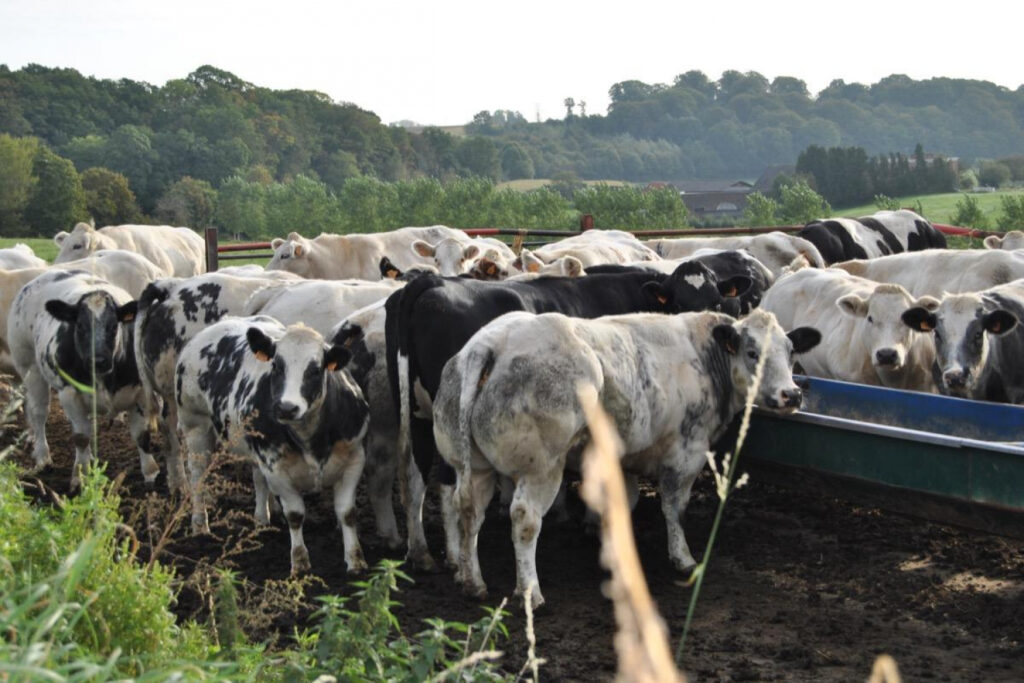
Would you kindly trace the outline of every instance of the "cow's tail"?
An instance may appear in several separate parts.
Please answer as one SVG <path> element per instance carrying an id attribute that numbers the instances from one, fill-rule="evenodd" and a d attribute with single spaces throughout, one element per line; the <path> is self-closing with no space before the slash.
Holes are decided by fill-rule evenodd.
<path id="1" fill-rule="evenodd" d="M 494 364 L 495 356 L 493 349 L 481 343 L 476 343 L 464 353 L 456 357 L 460 363 L 460 376 L 461 382 L 458 411 L 457 434 L 454 444 L 458 461 L 464 469 L 464 474 L 468 475 L 472 456 L 471 449 L 471 421 L 473 408 L 478 394 L 487 381 Z"/>
<path id="2" fill-rule="evenodd" d="M 412 413 L 412 386 L 417 370 L 415 362 L 411 320 L 416 302 L 424 292 L 442 285 L 444 280 L 429 274 L 415 279 L 405 287 L 391 295 L 386 302 L 386 338 L 389 382 L 392 388 L 392 395 L 397 402 L 397 410 L 399 421 L 399 430 L 397 446 L 400 455 L 409 453 Z M 417 459 L 417 463 L 426 482 L 430 464 Z"/>

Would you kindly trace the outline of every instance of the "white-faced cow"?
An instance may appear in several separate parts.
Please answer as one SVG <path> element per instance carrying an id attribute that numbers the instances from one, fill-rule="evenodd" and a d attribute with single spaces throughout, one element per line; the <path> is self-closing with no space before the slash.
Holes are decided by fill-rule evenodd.
<path id="1" fill-rule="evenodd" d="M 152 283 L 140 296 L 134 334 L 136 359 L 142 387 L 142 409 L 151 432 L 159 428 L 166 457 L 168 486 L 172 492 L 186 489 L 186 481 L 177 431 L 177 410 L 174 398 L 174 372 L 179 353 L 186 343 L 200 331 L 228 315 L 241 315 L 247 302 L 254 292 L 267 287 L 277 287 L 289 282 L 300 282 L 301 278 L 285 272 L 268 273 L 260 277 L 237 277 L 217 271 L 192 278 L 165 278 Z"/>
<path id="2" fill-rule="evenodd" d="M 507 268 L 516 257 L 510 248 L 501 241 L 490 238 L 476 238 L 471 240 L 447 238 L 435 244 L 422 240 L 414 241 L 411 247 L 414 253 L 437 269 L 438 273 L 444 276 L 456 276 L 472 271 L 478 262 L 485 259 L 496 268 Z"/>
<path id="3" fill-rule="evenodd" d="M 441 455 L 457 472 L 455 502 L 461 517 L 458 579 L 473 596 L 486 594 L 476 550 L 476 540 L 498 473 L 516 482 L 510 513 L 517 568 L 517 595 L 530 588 L 534 608 L 544 602 L 537 581 L 535 553 L 543 515 L 555 499 L 571 449 L 585 441 L 588 432 L 578 394 L 598 400 L 610 416 L 624 444 L 623 469 L 654 477 L 658 482 L 662 508 L 667 523 L 669 559 L 680 572 L 695 566 L 680 523 L 695 479 L 706 463 L 706 453 L 742 405 L 763 353 L 763 374 L 755 401 L 762 407 L 782 412 L 797 411 L 803 396 L 791 376 L 792 355 L 812 348 L 820 338 L 816 330 L 804 328 L 786 334 L 771 314 L 758 310 L 742 321 L 711 312 L 674 315 L 635 314 L 587 320 L 552 314 L 509 313 L 480 330 L 445 367 L 434 404 L 434 433 Z"/>
<path id="4" fill-rule="evenodd" d="M 869 260 L 844 262 L 834 266 L 857 276 L 881 282 L 886 282 L 903 285 L 913 296 L 929 295 L 938 298 L 946 292 L 957 293 L 978 291 L 1001 284 L 1005 284 L 1024 277 L 1024 258 L 1015 252 L 1000 250 L 929 250 L 920 252 L 893 255 Z"/>
<path id="5" fill-rule="evenodd" d="M 314 239 L 307 239 L 293 231 L 286 239 L 276 238 L 271 242 L 275 254 L 267 266 L 267 270 L 284 270 L 311 279 L 352 279 L 381 280 L 379 265 L 382 258 L 388 256 L 400 270 L 407 270 L 421 263 L 434 263 L 417 256 L 412 250 L 411 245 L 419 239 L 434 245 L 447 238 L 465 242 L 471 239 L 463 232 L 442 225 L 426 227 L 409 227 L 385 233 L 340 235 L 322 234 Z"/>
<path id="6" fill-rule="evenodd" d="M 139 450 L 143 476 L 151 482 L 159 469 L 149 450 L 148 434 L 142 414 L 137 408 L 140 388 L 132 346 L 132 325 L 137 305 L 128 293 L 104 280 L 82 271 L 53 270 L 43 273 L 21 289 L 11 308 L 8 321 L 9 344 L 14 365 L 25 386 L 26 417 L 30 433 L 34 440 L 33 455 L 37 469 L 50 464 L 51 460 L 45 429 L 50 403 L 50 387 L 57 390 L 61 405 L 72 426 L 75 461 L 71 479 L 72 489 L 78 486 L 79 469 L 91 460 L 92 412 L 94 400 L 98 415 L 113 416 L 123 411 L 129 412 L 129 428 Z M 81 393 L 74 383 L 93 387 L 94 395 Z"/>
<path id="7" fill-rule="evenodd" d="M 773 278 L 778 277 L 784 268 L 790 264 L 798 256 L 803 255 L 812 267 L 824 267 L 824 260 L 815 245 L 806 239 L 777 231 L 768 233 L 753 235 L 714 237 L 690 237 L 679 239 L 664 239 L 648 240 L 644 242 L 665 259 L 679 259 L 689 257 L 704 249 L 729 250 L 745 250 L 771 271 Z"/>
<path id="8" fill-rule="evenodd" d="M 586 267 L 601 264 L 619 264 L 637 261 L 652 261 L 660 258 L 652 249 L 627 232 L 615 230 L 589 230 L 577 235 L 573 236 L 539 247 L 532 252 L 535 256 L 546 263 L 550 263 L 563 256 L 574 256 Z"/>
<path id="9" fill-rule="evenodd" d="M 90 224 L 78 223 L 70 234 L 62 231 L 53 238 L 60 248 L 54 263 L 60 263 L 80 259 L 100 250 L 121 249 L 138 253 L 150 260 L 162 270 L 163 276 L 189 277 L 205 272 L 205 244 L 203 238 L 189 228 L 160 225 L 126 225 L 108 226 L 97 230 Z"/>
<path id="10" fill-rule="evenodd" d="M 934 359 L 934 346 L 928 336 L 912 332 L 902 321 L 901 316 L 908 308 L 920 306 L 933 311 L 939 302 L 931 297 L 913 298 L 902 286 L 879 283 L 854 276 L 835 268 L 819 269 L 804 268 L 779 279 L 767 293 L 761 307 L 773 313 L 784 328 L 810 326 L 822 331 L 822 342 L 800 358 L 799 363 L 807 375 L 919 391 L 935 391 L 931 377 L 931 366 Z"/>
<path id="11" fill-rule="evenodd" d="M 796 234 L 815 245 L 828 265 L 855 259 L 870 259 L 905 252 L 933 249 L 944 249 L 946 245 L 945 237 L 925 219 L 913 211 L 903 209 L 896 211 L 879 211 L 870 216 L 858 218 L 843 218 L 823 219 L 810 222 Z"/>
<path id="12" fill-rule="evenodd" d="M 36 256 L 31 247 L 23 243 L 19 243 L 11 247 L 0 249 L 0 270 L 12 270 L 28 268 L 45 268 L 47 265 L 46 261 Z"/>
<path id="13" fill-rule="evenodd" d="M 437 390 L 444 365 L 476 331 L 495 318 L 510 311 L 559 312 L 576 317 L 592 318 L 605 315 L 644 311 L 666 313 L 710 309 L 738 314 L 740 305 L 736 297 L 725 297 L 723 293 L 742 294 L 751 284 L 745 277 L 722 282 L 702 263 L 686 263 L 669 276 L 645 270 L 570 278 L 547 277 L 524 281 L 484 282 L 465 278 L 445 279 L 430 275 L 420 276 L 387 299 L 387 365 L 393 395 L 399 401 L 401 449 L 410 436 L 415 465 L 404 471 L 409 493 L 407 512 L 410 563 L 418 567 L 433 567 L 420 520 L 426 477 L 436 459 L 430 423 L 430 403 Z M 452 471 L 442 466 L 438 472 L 442 484 L 455 483 Z M 455 555 L 449 547 L 449 562 Z"/>
<path id="14" fill-rule="evenodd" d="M 935 382 L 943 394 L 962 397 L 1019 404 L 1024 403 L 1024 325 L 1020 324 L 1024 317 L 1024 280 L 1017 281 L 972 293 L 944 295 L 936 310 L 923 307 L 910 308 L 903 315 L 903 320 L 911 329 L 932 334 L 936 347 L 936 357 L 932 370 Z"/>
<path id="15" fill-rule="evenodd" d="M 251 318 L 228 318 L 201 331 L 182 349 L 176 369 L 179 422 L 187 445 L 193 496 L 193 530 L 207 531 L 206 494 L 201 486 L 212 452 L 218 445 L 250 459 L 253 465 L 257 522 L 269 521 L 269 493 L 279 497 L 291 534 L 291 565 L 293 573 L 309 570 L 310 563 L 302 532 L 305 511 L 303 493 L 332 490 L 337 518 L 343 534 L 345 564 L 350 573 L 367 568 L 357 537 L 354 508 L 356 487 L 364 466 L 363 437 L 368 425 L 368 409 L 359 387 L 343 369 L 351 354 L 341 345 L 327 345 L 320 334 L 302 325 L 285 326 L 264 316 Z"/>
<path id="16" fill-rule="evenodd" d="M 1006 232 L 1002 237 L 995 235 L 988 236 L 984 240 L 984 246 L 988 249 L 1000 249 L 1010 251 L 1024 249 L 1024 232 L 1017 230 Z"/>

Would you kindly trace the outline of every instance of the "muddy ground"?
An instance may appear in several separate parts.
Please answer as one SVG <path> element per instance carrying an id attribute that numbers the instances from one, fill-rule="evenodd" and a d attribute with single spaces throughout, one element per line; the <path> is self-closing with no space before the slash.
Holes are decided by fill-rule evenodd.
<path id="1" fill-rule="evenodd" d="M 892 654 L 906 680 L 1024 681 L 1024 541 L 934 523 L 865 506 L 818 491 L 774 486 L 756 477 L 730 500 L 700 600 L 685 659 L 685 669 L 693 680 L 865 680 L 878 653 Z M 536 616 L 537 652 L 546 661 L 541 670 L 542 680 L 608 680 L 615 670 L 613 609 L 600 591 L 606 576 L 598 564 L 598 542 L 574 522 L 559 526 L 546 523 L 537 549 L 539 573 L 547 603 Z M 645 491 L 634 513 L 634 529 L 650 588 L 675 640 L 681 633 L 690 593 L 668 563 L 664 525 L 654 492 Z M 397 614 L 406 633 L 418 632 L 428 616 L 471 623 L 483 615 L 479 603 L 461 596 L 449 574 L 414 574 L 416 583 L 401 590 Z M 346 593 L 348 581 L 341 558 L 341 542 L 328 501 L 314 503 L 304 531 L 314 570 L 330 592 Z M 491 591 L 487 604 L 495 605 L 515 587 L 513 555 L 508 522 L 492 506 L 480 537 L 481 568 Z M 281 519 L 276 528 L 259 536 L 260 545 L 232 559 L 239 573 L 257 584 L 286 577 L 289 571 L 288 533 Z M 125 511 L 146 494 L 126 427 L 118 423 L 102 429 L 100 450 L 112 476 L 124 473 Z M 216 538 L 194 538 L 181 531 L 161 552 L 186 578 L 198 560 L 218 558 L 236 542 L 224 526 Z M 68 427 L 55 401 L 48 428 L 56 465 L 37 475 L 45 486 L 66 494 L 72 457 Z M 704 547 L 717 503 L 707 472 L 698 482 L 684 527 L 695 554 Z M 506 668 L 517 672 L 526 658 L 525 618 L 517 603 L 511 603 L 510 640 L 504 645 Z M 287 638 L 295 625 L 304 623 L 312 605 L 309 600 L 277 615 L 255 638 Z M 222 470 L 243 488 L 222 500 L 220 510 L 250 510 L 250 479 L 244 467 L 235 464 Z M 368 561 L 401 556 L 375 543 L 371 513 L 364 504 L 360 517 L 360 533 Z M 183 589 L 177 608 L 182 617 L 204 616 L 204 605 L 194 590 Z M 428 540 L 438 557 L 443 541 L 435 505 L 427 513 Z M 149 535 L 141 518 L 133 525 L 145 547 Z M 581 502 L 570 496 L 570 509 L 581 510 Z M 157 491 L 167 494 L 162 475 Z"/>

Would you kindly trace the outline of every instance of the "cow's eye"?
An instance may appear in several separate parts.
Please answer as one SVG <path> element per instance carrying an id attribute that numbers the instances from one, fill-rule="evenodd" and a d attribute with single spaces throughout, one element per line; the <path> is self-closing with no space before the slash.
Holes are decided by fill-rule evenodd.
<path id="1" fill-rule="evenodd" d="M 759 359 L 759 355 L 756 351 L 750 350 L 747 354 L 749 358 L 755 361 Z"/>
<path id="2" fill-rule="evenodd" d="M 74 250 L 78 250 L 82 248 L 82 245 L 75 245 L 71 248 Z"/>
<path id="3" fill-rule="evenodd" d="M 873 318 L 870 314 L 867 318 L 867 321 L 870 323 L 874 323 Z"/>

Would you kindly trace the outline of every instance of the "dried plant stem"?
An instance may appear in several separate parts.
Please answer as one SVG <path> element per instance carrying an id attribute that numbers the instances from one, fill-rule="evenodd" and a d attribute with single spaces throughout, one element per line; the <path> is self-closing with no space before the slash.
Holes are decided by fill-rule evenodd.
<path id="1" fill-rule="evenodd" d="M 627 495 L 619 460 L 623 447 L 609 419 L 600 406 L 592 388 L 580 391 L 580 399 L 590 428 L 591 442 L 583 455 L 583 481 L 580 492 L 584 500 L 602 519 L 602 538 L 601 561 L 611 572 L 612 578 L 605 586 L 605 592 L 613 601 L 618 629 L 614 639 L 618 662 L 617 680 L 626 681 L 684 681 L 672 660 L 666 627 L 649 592 L 634 542 Z"/>

